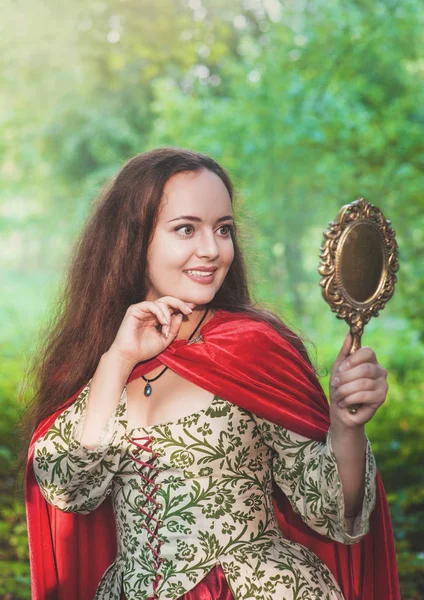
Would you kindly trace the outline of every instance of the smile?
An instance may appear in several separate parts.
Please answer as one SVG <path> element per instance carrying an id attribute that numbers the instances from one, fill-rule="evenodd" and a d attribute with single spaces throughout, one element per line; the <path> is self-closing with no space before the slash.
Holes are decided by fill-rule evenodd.
<path id="1" fill-rule="evenodd" d="M 209 272 L 190 270 L 189 271 L 185 271 L 186 275 L 193 281 L 204 284 L 208 284 L 212 282 L 214 278 L 214 273 L 213 271 Z"/>
<path id="2" fill-rule="evenodd" d="M 201 271 L 191 270 L 187 270 L 186 273 L 197 276 L 209 277 L 210 276 L 215 272 L 213 271 L 208 272 L 206 271 Z"/>

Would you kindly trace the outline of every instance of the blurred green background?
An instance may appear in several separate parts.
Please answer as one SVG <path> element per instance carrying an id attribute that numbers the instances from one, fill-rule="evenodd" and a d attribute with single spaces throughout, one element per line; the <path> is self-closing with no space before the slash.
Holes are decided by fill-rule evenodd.
<path id="1" fill-rule="evenodd" d="M 1 255 L 0 288 L 0 411 L 0 598 L 30 599 L 25 522 L 20 483 L 13 474 L 20 442 L 16 425 L 23 407 L 17 402 L 28 360 L 37 347 L 37 336 L 52 310 L 76 237 L 101 186 L 134 154 L 162 145 L 188 147 L 211 155 L 230 171 L 239 194 L 235 210 L 241 221 L 255 298 L 280 314 L 314 343 L 312 353 L 327 389 L 327 372 L 341 345 L 348 327 L 333 316 L 321 297 L 317 268 L 323 231 L 341 206 L 361 195 L 381 208 L 397 232 L 401 266 L 395 295 L 381 316 L 368 326 L 363 341 L 374 348 L 381 364 L 389 370 L 389 399 L 367 428 L 390 502 L 404 600 L 424 599 L 424 490 L 422 468 L 424 461 L 424 384 L 421 376 L 424 353 L 423 253 L 424 241 L 424 14 L 422 0 L 95 0 L 4 0 L 0 28 L 0 114 L 1 126 L 0 251 Z"/>

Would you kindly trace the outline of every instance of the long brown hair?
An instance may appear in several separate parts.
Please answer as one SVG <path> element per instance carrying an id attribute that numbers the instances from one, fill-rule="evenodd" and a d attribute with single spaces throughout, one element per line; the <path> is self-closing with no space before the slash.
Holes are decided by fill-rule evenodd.
<path id="1" fill-rule="evenodd" d="M 27 439 L 43 419 L 50 415 L 92 377 L 102 356 L 112 344 L 128 306 L 143 301 L 147 295 L 146 266 L 148 246 L 155 228 L 165 183 L 174 175 L 183 172 L 194 172 L 207 169 L 218 175 L 226 186 L 232 202 L 234 197 L 233 186 L 227 172 L 212 158 L 189 150 L 165 147 L 139 154 L 127 162 L 95 202 L 87 223 L 78 240 L 65 282 L 52 318 L 45 330 L 28 376 L 33 382 L 33 399 L 23 422 Z M 258 307 L 250 300 L 245 263 L 241 252 L 236 227 L 233 233 L 234 259 L 222 285 L 211 302 L 209 307 L 247 313 L 256 320 L 265 321 L 291 342 L 309 362 L 306 350 L 301 341 L 272 311 Z"/>

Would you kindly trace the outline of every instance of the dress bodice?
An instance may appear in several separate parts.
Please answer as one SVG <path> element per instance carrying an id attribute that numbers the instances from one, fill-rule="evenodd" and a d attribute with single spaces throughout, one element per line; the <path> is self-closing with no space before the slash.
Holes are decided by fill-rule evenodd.
<path id="1" fill-rule="evenodd" d="M 128 600 L 146 600 L 152 598 L 178 598 L 191 589 L 217 564 L 221 565 L 235 600 L 284 598 L 291 599 L 303 597 L 310 599 L 342 600 L 341 591 L 327 567 L 309 550 L 284 538 L 278 526 L 272 502 L 272 486 L 274 480 L 287 495 L 293 507 L 314 530 L 343 543 L 354 543 L 367 533 L 369 515 L 375 503 L 375 464 L 369 444 L 367 450 L 366 490 L 362 511 L 355 522 L 353 535 L 349 535 L 345 527 L 343 492 L 329 436 L 325 443 L 309 440 L 261 418 L 216 396 L 207 408 L 173 422 L 128 430 L 126 418 L 126 388 L 98 447 L 89 451 L 79 443 L 89 390 L 88 384 L 74 404 L 61 414 L 43 438 L 36 441 L 34 464 L 37 481 L 46 499 L 62 510 L 87 513 L 93 510 L 111 493 L 114 508 L 118 545 L 118 555 L 100 581 L 95 599 L 119 600 L 122 589 Z"/>

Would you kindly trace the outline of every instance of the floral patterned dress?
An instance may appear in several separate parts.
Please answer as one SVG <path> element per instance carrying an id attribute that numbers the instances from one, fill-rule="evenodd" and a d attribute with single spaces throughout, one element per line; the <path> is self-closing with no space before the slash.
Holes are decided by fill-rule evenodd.
<path id="1" fill-rule="evenodd" d="M 58 417 L 45 435 L 35 443 L 34 466 L 37 481 L 46 500 L 61 510 L 86 514 L 100 505 L 107 495 L 112 494 L 117 531 L 118 551 L 116 559 L 104 574 L 97 588 L 95 600 L 119 600 L 123 591 L 128 600 L 177 599 L 194 588 L 216 565 L 220 565 L 234 599 L 284 600 L 344 600 L 339 587 L 326 565 L 309 550 L 284 538 L 278 526 L 272 502 L 273 479 L 288 497 L 294 509 L 312 529 L 344 544 L 354 543 L 367 533 L 369 517 L 375 505 L 375 461 L 368 441 L 366 459 L 365 494 L 361 513 L 355 518 L 352 535 L 345 528 L 343 493 L 329 434 L 325 443 L 310 440 L 270 422 L 215 396 L 208 408 L 170 423 L 127 430 L 127 396 L 125 387 L 115 413 L 108 422 L 98 446 L 90 451 L 80 444 L 91 380 L 73 404 Z"/>

